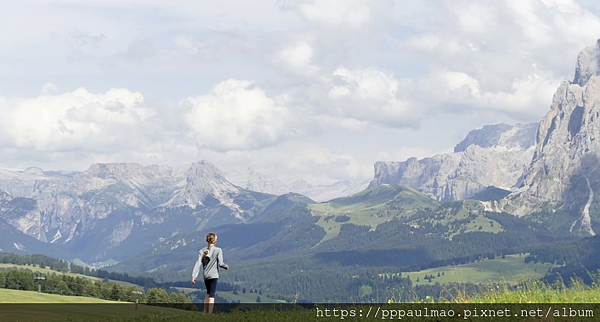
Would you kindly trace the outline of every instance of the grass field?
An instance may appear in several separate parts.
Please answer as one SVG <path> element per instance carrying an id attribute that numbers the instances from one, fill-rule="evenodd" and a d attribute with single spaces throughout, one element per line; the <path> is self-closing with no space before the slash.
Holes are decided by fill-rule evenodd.
<path id="1" fill-rule="evenodd" d="M 414 285 L 425 284 L 433 284 L 437 282 L 442 284 L 449 283 L 474 283 L 483 284 L 504 282 L 514 284 L 531 279 L 538 279 L 544 276 L 552 265 L 544 263 L 524 263 L 525 254 L 521 255 L 507 255 L 504 259 L 498 258 L 491 260 L 484 260 L 477 262 L 467 264 L 434 268 L 418 271 L 401 273 L 404 275 L 409 275 Z M 427 275 L 432 275 L 435 277 L 430 282 L 423 278 Z"/>
<path id="2" fill-rule="evenodd" d="M 40 294 L 35 291 L 27 291 L 4 289 L 0 289 L 0 303 L 4 304 L 7 303 L 101 303 L 106 304 L 113 303 L 125 303 L 121 302 L 108 301 L 90 297 L 70 296 L 65 296 L 53 294 L 42 293 Z"/>
<path id="3" fill-rule="evenodd" d="M 97 277 L 82 275 L 84 274 L 78 274 L 67 272 L 62 272 L 53 270 L 47 267 L 41 268 L 37 265 L 19 265 L 7 263 L 0 263 L 0 269 L 12 269 L 14 268 L 18 270 L 21 269 L 25 270 L 26 269 L 30 270 L 34 272 L 37 272 L 45 274 L 50 274 L 65 275 L 87 279 L 94 281 L 102 281 L 103 279 Z M 132 285 L 139 286 L 128 282 L 114 280 L 110 280 L 122 286 L 127 287 Z"/>
<path id="4" fill-rule="evenodd" d="M 45 322 L 64 321 L 93 321 L 116 317 L 121 318 L 129 318 L 149 316 L 183 316 L 195 313 L 187 311 L 139 304 L 136 312 L 134 303 L 109 301 L 93 298 L 73 296 L 65 296 L 50 294 L 39 294 L 33 291 L 27 291 L 0 289 L 1 316 L 0 321 L 41 321 Z"/>
<path id="5" fill-rule="evenodd" d="M 354 304 L 344 306 L 338 305 L 329 306 L 329 317 L 324 317 L 322 309 L 320 318 L 316 309 L 308 309 L 294 308 L 282 311 L 267 308 L 245 312 L 237 310 L 229 313 L 219 312 L 211 316 L 205 316 L 201 313 L 141 305 L 137 311 L 132 303 L 105 304 L 99 303 L 82 304 L 77 302 L 57 304 L 15 304 L 2 307 L 1 321 L 102 321 L 123 322 L 127 321 L 148 322 L 187 322 L 208 320 L 213 321 L 270 321 L 295 322 L 341 320 L 339 308 L 346 309 L 346 314 L 350 314 L 349 310 L 353 310 L 355 315 L 351 317 L 347 315 L 346 319 L 354 321 L 370 321 L 383 318 L 383 311 L 379 317 L 367 316 L 367 312 L 384 310 L 390 319 L 391 310 L 406 312 L 410 309 L 415 310 L 447 308 L 464 315 L 442 319 L 436 317 L 418 318 L 405 318 L 412 321 L 462 321 L 466 320 L 489 321 L 496 321 L 502 318 L 486 318 L 481 315 L 474 319 L 467 319 L 464 314 L 467 310 L 470 314 L 481 313 L 481 308 L 500 310 L 510 309 L 512 313 L 522 312 L 524 308 L 534 316 L 516 318 L 516 314 L 501 320 L 514 321 L 596 321 L 599 313 L 597 303 L 600 303 L 600 288 L 587 286 L 579 283 L 570 288 L 560 285 L 549 286 L 537 281 L 530 280 L 524 286 L 517 289 L 496 288 L 474 297 L 457 297 L 446 303 L 404 303 L 399 306 L 394 304 L 393 298 L 389 299 L 391 304 Z M 20 291 L 27 300 L 23 303 L 33 303 L 39 293 L 24 291 L 0 290 L 0 296 L 15 298 Z M 576 314 L 585 314 L 574 317 L 570 316 L 557 318 L 555 314 L 573 313 L 562 308 L 577 309 Z M 543 308 L 544 312 L 552 312 L 549 318 L 541 318 L 532 310 Z M 337 316 L 333 316 L 332 308 L 338 308 Z M 558 303 L 570 303 L 567 305 L 555 305 Z M 537 303 L 532 306 L 525 303 Z M 77 301 L 83 298 L 75 297 Z M 55 295 L 62 298 L 66 297 Z"/>
<path id="6" fill-rule="evenodd" d="M 366 190 L 349 197 L 335 199 L 325 203 L 312 204 L 306 205 L 312 214 L 320 217 L 316 224 L 324 228 L 326 234 L 320 243 L 335 237 L 339 234 L 341 225 L 348 223 L 361 226 L 370 226 L 373 230 L 380 224 L 401 216 L 410 217 L 416 212 L 416 209 L 428 208 L 435 208 L 440 205 L 434 200 L 429 198 L 413 189 L 402 186 L 383 185 L 372 189 Z"/>
<path id="7" fill-rule="evenodd" d="M 475 231 L 496 233 L 504 231 L 501 224 L 494 220 L 488 218 L 481 213 L 484 209 L 480 202 L 475 200 L 463 200 L 447 206 L 443 209 L 439 209 L 439 216 L 435 216 L 427 219 L 421 219 L 414 223 L 424 222 L 428 222 L 434 225 L 439 224 L 446 226 L 449 230 L 443 236 L 450 239 L 460 233 L 475 232 Z M 456 223 L 466 219 L 470 216 L 475 216 L 475 218 L 465 223 L 456 224 Z M 460 206 L 455 209 L 456 204 Z"/>

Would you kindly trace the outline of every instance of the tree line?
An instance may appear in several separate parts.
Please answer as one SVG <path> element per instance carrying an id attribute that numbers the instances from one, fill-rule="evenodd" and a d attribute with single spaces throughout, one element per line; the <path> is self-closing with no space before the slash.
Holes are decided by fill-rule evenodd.
<path id="1" fill-rule="evenodd" d="M 36 272 L 26 269 L 16 267 L 6 268 L 0 271 L 0 288 L 29 291 L 35 291 L 40 290 L 44 293 L 77 296 L 82 296 L 114 301 L 136 302 L 147 304 L 183 304 L 192 302 L 185 294 L 178 292 L 174 289 L 167 290 L 160 288 L 150 288 L 146 290 L 142 289 L 135 285 L 125 286 L 119 284 L 114 281 L 108 281 L 94 280 L 84 277 L 53 273 L 48 274 Z"/>

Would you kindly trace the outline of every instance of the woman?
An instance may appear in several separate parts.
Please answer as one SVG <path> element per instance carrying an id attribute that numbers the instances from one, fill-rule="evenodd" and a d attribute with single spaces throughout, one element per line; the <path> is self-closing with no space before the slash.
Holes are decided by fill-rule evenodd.
<path id="1" fill-rule="evenodd" d="M 203 275 L 207 293 L 204 303 L 204 314 L 212 314 L 217 284 L 219 276 L 219 267 L 227 270 L 230 267 L 224 263 L 222 249 L 215 246 L 217 242 L 217 235 L 213 233 L 209 233 L 206 237 L 207 245 L 208 246 L 199 251 L 199 257 L 194 267 L 192 274 L 192 279 L 191 283 L 195 285 L 200 269 L 200 263 L 203 267 Z"/>

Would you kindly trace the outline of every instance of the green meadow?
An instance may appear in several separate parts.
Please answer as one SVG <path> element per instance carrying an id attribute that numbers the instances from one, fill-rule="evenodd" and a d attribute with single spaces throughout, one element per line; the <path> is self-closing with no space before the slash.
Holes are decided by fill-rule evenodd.
<path id="1" fill-rule="evenodd" d="M 335 199 L 325 203 L 311 204 L 306 206 L 314 216 L 320 216 L 317 224 L 325 230 L 326 234 L 321 242 L 328 240 L 335 237 L 339 234 L 341 225 L 348 223 L 360 226 L 370 226 L 373 230 L 380 224 L 395 218 L 403 217 L 410 218 L 418 209 L 427 208 L 437 208 L 439 203 L 421 194 L 415 190 L 404 186 L 383 185 L 375 188 L 366 190 L 349 197 Z"/>
<path id="2" fill-rule="evenodd" d="M 403 272 L 402 275 L 409 275 L 414 285 L 440 283 L 440 284 L 455 283 L 473 283 L 477 284 L 500 283 L 504 283 L 515 284 L 529 280 L 542 278 L 553 265 L 545 263 L 525 263 L 524 259 L 528 254 L 514 255 L 507 255 L 503 258 L 488 259 L 466 264 L 440 267 L 410 272 Z M 425 279 L 426 276 L 433 276 L 432 280 Z"/>
<path id="3" fill-rule="evenodd" d="M 49 267 L 42 268 L 37 265 L 19 265 L 7 263 L 0 263 L 0 269 L 9 270 L 15 269 L 18 270 L 30 270 L 33 272 L 37 272 L 47 274 L 66 275 L 74 277 L 78 277 L 94 281 L 102 281 L 103 279 L 101 278 L 68 272 L 62 272 L 50 269 Z M 133 285 L 138 286 L 128 282 L 113 280 L 108 281 L 113 281 L 118 284 L 122 286 L 127 287 Z"/>
<path id="4" fill-rule="evenodd" d="M 135 303 L 108 301 L 94 298 L 75 296 L 68 296 L 40 293 L 33 291 L 28 291 L 0 289 L 1 321 L 38 321 L 42 322 L 75 321 L 104 321 L 112 319 L 117 321 L 132 318 L 139 318 L 151 320 L 159 316 L 164 317 L 170 316 L 174 317 L 194 314 L 194 312 L 139 304 L 136 311 Z"/>

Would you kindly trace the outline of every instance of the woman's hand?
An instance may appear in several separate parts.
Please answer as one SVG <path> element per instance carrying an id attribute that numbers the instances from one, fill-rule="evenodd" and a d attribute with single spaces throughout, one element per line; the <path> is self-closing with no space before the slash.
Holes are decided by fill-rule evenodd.
<path id="1" fill-rule="evenodd" d="M 192 279 L 191 282 L 192 284 L 196 284 L 196 280 L 194 279 Z"/>

